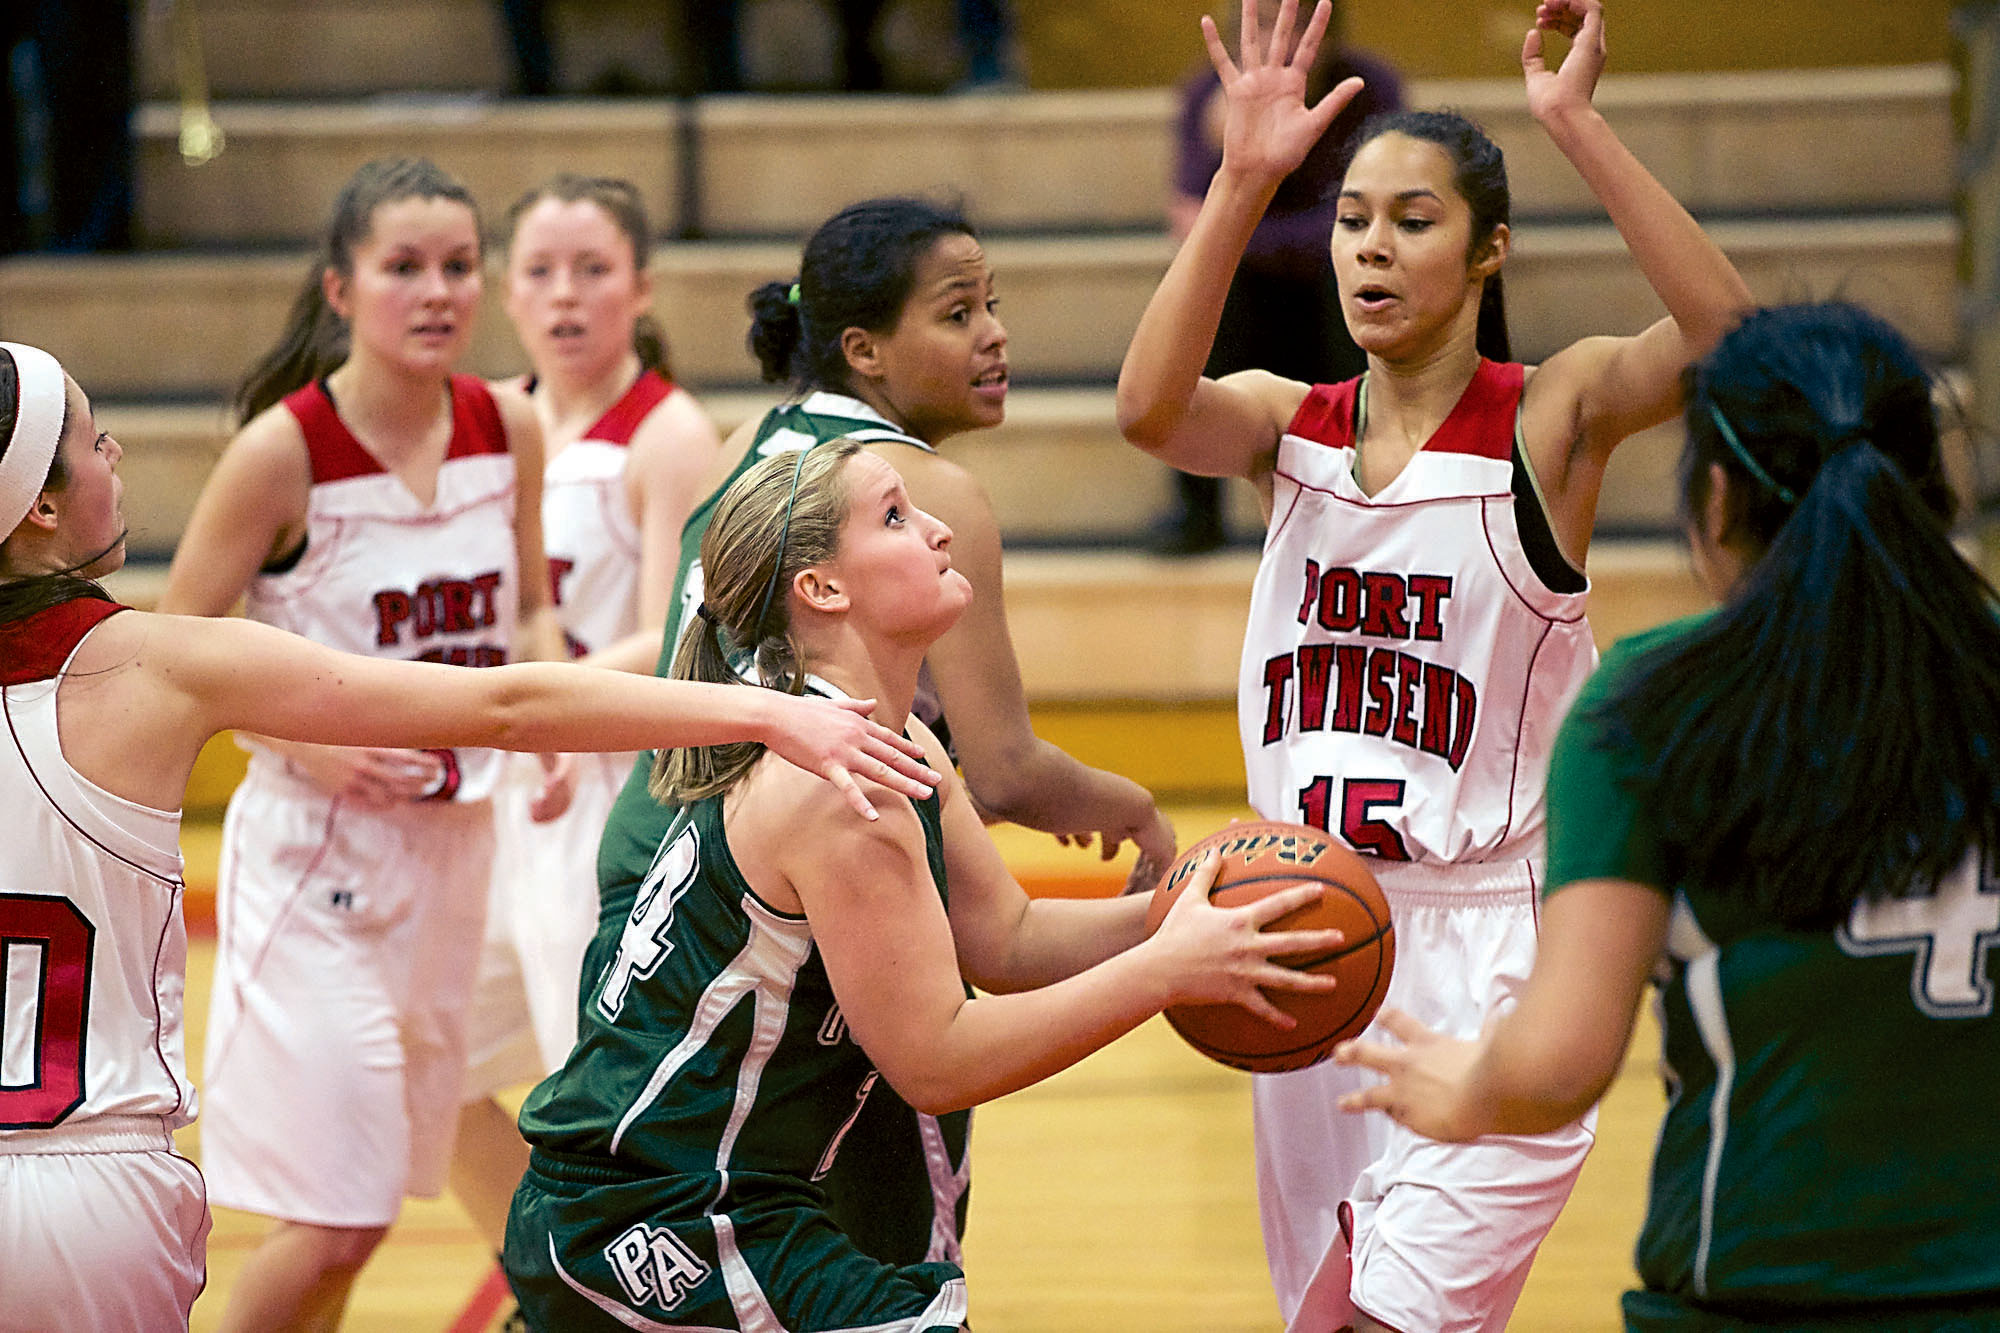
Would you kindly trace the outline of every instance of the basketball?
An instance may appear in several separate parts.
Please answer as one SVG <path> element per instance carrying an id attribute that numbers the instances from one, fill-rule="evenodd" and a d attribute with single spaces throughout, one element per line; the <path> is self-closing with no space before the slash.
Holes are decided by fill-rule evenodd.
<path id="1" fill-rule="evenodd" d="M 1325 884 L 1324 897 L 1269 924 L 1268 930 L 1334 928 L 1347 937 L 1335 950 L 1307 957 L 1280 957 L 1290 967 L 1338 976 L 1338 989 L 1324 993 L 1266 991 L 1273 1004 L 1299 1020 L 1294 1028 L 1282 1029 L 1232 1004 L 1179 1005 L 1164 1011 L 1169 1024 L 1197 1051 L 1225 1065 L 1252 1072 L 1280 1072 L 1308 1067 L 1325 1059 L 1339 1042 L 1361 1033 L 1379 1009 L 1390 980 L 1396 949 L 1387 901 L 1363 860 L 1326 834 L 1308 826 L 1272 821 L 1235 823 L 1197 842 L 1182 854 L 1157 887 L 1148 915 L 1148 932 L 1158 927 L 1203 855 L 1213 848 L 1221 856 L 1211 900 L 1219 906 L 1237 906 L 1306 881 Z"/>

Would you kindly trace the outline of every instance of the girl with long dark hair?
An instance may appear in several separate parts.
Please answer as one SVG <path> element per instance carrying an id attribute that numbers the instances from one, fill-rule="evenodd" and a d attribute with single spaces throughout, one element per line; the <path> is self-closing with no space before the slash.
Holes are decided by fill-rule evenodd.
<path id="1" fill-rule="evenodd" d="M 1549 782 L 1550 842 L 1540 953 L 1517 1008 L 1471 1042 L 1438 1035 L 1407 1014 L 1385 1012 L 1379 1037 L 1343 1049 L 1339 1058 L 1390 1075 L 1345 1102 L 1440 1139 L 1536 1132 L 1571 1120 L 1601 1095 L 1625 1057 L 1641 992 L 1657 980 L 1669 1091 L 1636 1264 L 1644 1287 L 1624 1298 L 1627 1328 L 1968 1329 L 2000 1321 L 2000 1260 L 1989 1241 L 2000 1226 L 1988 1090 L 2000 1082 L 2000 1033 L 1990 976 L 2000 920 L 2000 628 L 1993 589 L 1954 547 L 1930 379 L 1906 342 L 1877 317 L 1838 302 L 1757 311 L 1692 372 L 1681 475 L 1683 510 L 1698 574 L 1723 605 L 1619 643 L 1562 726 Z"/>

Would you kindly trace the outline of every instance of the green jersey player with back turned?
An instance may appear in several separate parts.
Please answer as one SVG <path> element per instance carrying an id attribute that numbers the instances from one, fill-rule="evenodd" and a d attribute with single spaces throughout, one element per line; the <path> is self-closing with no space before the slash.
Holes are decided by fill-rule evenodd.
<path id="1" fill-rule="evenodd" d="M 1725 605 L 1619 645 L 1578 702 L 1558 740 L 1550 781 L 1551 852 L 1540 956 L 1519 1006 L 1474 1043 L 1445 1041 L 1401 1015 L 1388 1025 L 1404 1045 L 1351 1044 L 1338 1057 L 1390 1073 L 1389 1081 L 1349 1099 L 1439 1138 L 1536 1131 L 1578 1115 L 1602 1093 L 1623 1060 L 1640 991 L 1657 970 L 1670 1092 L 1636 1264 L 1645 1287 L 1624 1298 L 1629 1329 L 1968 1330 L 2000 1327 L 2000 1142 L 1991 1129 L 2000 1051 L 1990 963 L 2000 926 L 2000 631 L 1991 588 L 1955 549 L 1929 382 L 1911 349 L 1888 325 L 1852 306 L 1829 303 L 1754 312 L 1696 368 L 1688 401 L 1683 503 L 1698 571 Z"/>

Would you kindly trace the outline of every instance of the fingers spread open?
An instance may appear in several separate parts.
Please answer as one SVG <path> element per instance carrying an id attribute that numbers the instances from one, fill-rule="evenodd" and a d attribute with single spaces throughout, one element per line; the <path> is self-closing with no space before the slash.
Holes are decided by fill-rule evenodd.
<path id="1" fill-rule="evenodd" d="M 851 806 L 865 819 L 874 820 L 880 818 L 874 807 L 846 767 L 836 762 L 828 765 L 822 776 L 839 790 Z"/>
<path id="2" fill-rule="evenodd" d="M 1245 906 L 1250 920 L 1260 928 L 1300 908 L 1316 902 L 1324 896 L 1326 886 L 1316 883 L 1300 884 L 1273 892 Z"/>

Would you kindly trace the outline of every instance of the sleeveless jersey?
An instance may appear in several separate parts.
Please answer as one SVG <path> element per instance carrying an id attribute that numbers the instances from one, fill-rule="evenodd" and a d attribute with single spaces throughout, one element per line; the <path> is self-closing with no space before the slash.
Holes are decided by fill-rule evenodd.
<path id="1" fill-rule="evenodd" d="M 312 466 L 304 548 L 289 568 L 259 572 L 247 593 L 246 615 L 338 649 L 373 657 L 426 660 L 473 667 L 507 662 L 517 619 L 516 474 L 498 407 L 486 385 L 474 376 L 453 375 L 450 382 L 454 430 L 428 506 L 372 456 L 341 420 L 323 381 L 306 386 L 283 400 L 304 434 Z M 451 791 L 461 800 L 488 796 L 501 768 L 497 751 L 457 750 Z M 260 750 L 252 763 L 276 762 Z"/>
<path id="2" fill-rule="evenodd" d="M 0 1142 L 108 1116 L 156 1116 L 169 1131 L 193 1120 L 197 1101 L 185 1069 L 182 1020 L 186 959 L 178 812 L 144 807 L 104 791 L 71 768 L 63 756 L 57 730 L 57 693 L 77 645 L 102 620 L 126 607 L 80 598 L 32 615 L 0 635 L 0 709 L 6 734 L 0 745 L 0 808 L 7 811 L 8 832 L 0 841 Z"/>
<path id="3" fill-rule="evenodd" d="M 1307 823 L 1338 833 L 1359 851 L 1397 860 L 1452 862 L 1530 858 L 1541 851 L 1544 820 L 1543 776 L 1557 725 L 1596 660 L 1580 592 L 1554 592 L 1535 572 L 1517 513 L 1515 486 L 1523 366 L 1483 361 L 1450 415 L 1395 479 L 1371 497 L 1356 482 L 1357 439 L 1365 416 L 1365 379 L 1312 388 L 1279 442 L 1273 486 L 1272 519 L 1253 588 L 1239 679 L 1239 724 L 1252 806 L 1265 818 Z"/>
<path id="4" fill-rule="evenodd" d="M 603 648 L 637 628 L 641 538 L 624 486 L 630 439 L 649 413 L 676 390 L 675 384 L 648 368 L 582 437 L 551 456 L 545 469 L 542 504 L 544 541 L 556 609 L 573 657 Z"/>
<path id="5" fill-rule="evenodd" d="M 628 914 L 605 913 L 592 954 L 609 960 L 592 975 L 583 1003 L 578 1043 L 565 1067 L 534 1089 L 521 1112 L 521 1130 L 532 1146 L 642 1174 L 710 1178 L 714 1214 L 763 1186 L 787 1189 L 820 1181 L 832 1167 L 846 1130 L 871 1096 L 889 1091 L 846 1029 L 806 918 L 767 907 L 745 881 L 726 843 L 720 795 L 680 810 Z M 937 797 L 917 804 L 932 874 L 942 897 L 945 875 Z"/>
<path id="6" fill-rule="evenodd" d="M 878 1086 L 849 1123 L 849 1150 L 823 1181 L 831 1218 L 870 1257 L 892 1265 L 958 1259 L 968 1194 L 969 1110 L 938 1117 L 919 1115 L 886 1086 Z M 743 459 L 691 515 L 684 529 L 677 597 L 657 673 L 670 676 L 676 638 L 702 597 L 699 546 L 724 491 L 760 459 L 844 437 L 870 442 L 893 441 L 928 451 L 931 446 L 903 432 L 857 398 L 822 391 L 772 409 L 762 418 Z M 618 920 L 631 906 L 677 814 L 655 800 L 647 789 L 654 754 L 640 754 L 609 814 L 599 846 L 598 875 L 602 920 Z M 922 673 L 912 711 L 944 740 L 947 734 L 927 670 Z M 586 951 L 584 976 L 596 977 L 605 964 L 603 936 Z"/>
<path id="7" fill-rule="evenodd" d="M 1705 616 L 1679 621 L 1618 643 L 1563 728 L 1551 774 L 1550 894 L 1577 880 L 1606 877 L 1651 885 L 1673 896 L 1659 1004 L 1669 1099 L 1659 1136 L 1636 1265 L 1649 1291 L 1626 1297 L 1642 1310 L 1692 1307 L 1787 1325 L 1809 1312 L 1855 1319 L 1857 1327 L 1904 1327 L 1887 1316 L 1893 1306 L 1978 1307 L 1984 1315 L 1950 1327 L 1990 1327 L 2000 1320 L 2000 1194 L 1994 1190 L 1992 1107 L 2000 1092 L 2000 1027 L 1992 978 L 2000 936 L 2000 872 L 1991 855 L 1970 857 L 1928 895 L 1859 905 L 1833 928 L 1790 928 L 1759 918 L 1734 886 L 1682 881 L 1649 820 L 1642 759 L 1595 706 L 1622 689 L 1637 658 L 1688 634 Z"/>

